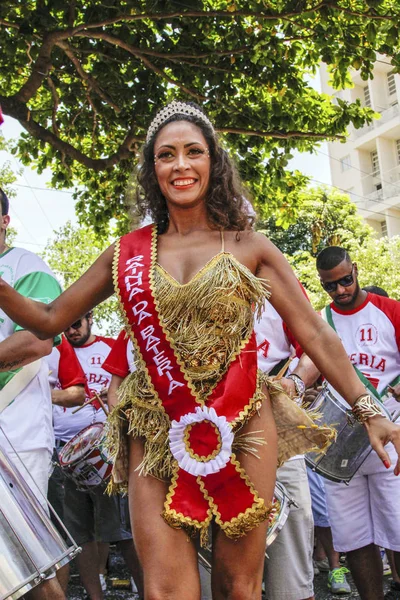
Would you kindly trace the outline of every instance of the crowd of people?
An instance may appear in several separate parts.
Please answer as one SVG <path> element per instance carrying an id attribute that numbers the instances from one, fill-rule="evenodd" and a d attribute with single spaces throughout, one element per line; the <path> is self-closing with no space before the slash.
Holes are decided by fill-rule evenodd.
<path id="1" fill-rule="evenodd" d="M 318 316 L 282 254 L 261 234 L 255 232 L 246 193 L 206 114 L 194 104 L 174 101 L 157 113 L 149 128 L 138 175 L 138 208 L 154 222 L 125 236 L 112 245 L 78 281 L 63 293 L 50 269 L 32 252 L 7 247 L 8 199 L 1 191 L 0 273 L 0 444 L 10 444 L 40 488 L 41 500 L 48 495 L 69 532 L 82 548 L 76 563 L 89 599 L 102 600 L 107 583 L 105 572 L 110 543 L 116 543 L 124 557 L 139 598 L 150 600 L 201 599 L 197 548 L 212 543 L 211 593 L 215 600 L 260 600 L 263 584 L 268 600 L 312 600 L 315 568 L 328 571 L 328 586 L 333 594 L 350 594 L 349 571 L 362 600 L 400 599 L 400 478 L 400 428 L 392 421 L 400 396 L 400 306 L 397 301 L 359 287 L 357 267 L 343 247 L 326 247 L 318 256 L 316 265 L 322 286 L 332 300 Z M 348 484 L 323 478 L 306 466 L 305 453 L 334 444 L 333 424 L 308 408 L 323 386 L 365 430 L 373 450 Z M 85 490 L 62 469 L 63 449 L 83 431 L 105 421 L 107 434 L 102 444 L 112 458 L 113 470 L 106 490 L 106 481 Z M 116 292 L 126 326 L 116 341 L 92 333 L 92 308 Z M 293 502 L 287 521 L 264 557 L 268 526 L 280 508 L 273 495 L 277 479 Z M 26 594 L 33 599 L 62 600 L 67 596 L 68 565 Z M 385 549 L 392 566 L 392 588 L 384 597 L 381 549 Z M 49 484 L 50 464 L 57 463 Z"/>

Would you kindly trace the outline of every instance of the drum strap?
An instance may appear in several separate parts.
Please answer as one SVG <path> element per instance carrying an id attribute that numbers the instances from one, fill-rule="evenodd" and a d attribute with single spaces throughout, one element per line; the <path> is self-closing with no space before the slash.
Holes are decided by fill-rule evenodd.
<path id="1" fill-rule="evenodd" d="M 382 403 L 384 398 L 388 392 L 388 388 L 397 384 L 400 380 L 400 376 L 398 376 L 385 387 L 381 394 L 377 390 L 359 369 L 353 363 L 353 367 L 358 377 L 375 399 Z M 331 307 L 328 304 L 321 312 L 321 316 L 334 330 L 337 334 L 337 331 L 333 319 Z"/>
<path id="2" fill-rule="evenodd" d="M 42 359 L 39 359 L 21 368 L 14 376 L 0 391 L 0 413 L 8 407 L 13 401 L 27 386 L 33 379 L 39 371 Z"/>

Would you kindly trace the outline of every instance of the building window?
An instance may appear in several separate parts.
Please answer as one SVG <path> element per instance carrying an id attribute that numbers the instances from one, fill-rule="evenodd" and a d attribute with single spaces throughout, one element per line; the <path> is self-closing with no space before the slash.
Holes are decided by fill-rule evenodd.
<path id="1" fill-rule="evenodd" d="M 364 98 L 364 102 L 365 106 L 370 107 L 371 107 L 371 100 L 369 87 L 368 85 L 363 88 Z"/>
<path id="2" fill-rule="evenodd" d="M 387 236 L 388 232 L 386 219 L 380 223 L 381 228 L 381 232 L 382 236 Z"/>
<path id="3" fill-rule="evenodd" d="M 372 176 L 375 177 L 379 176 L 380 174 L 379 161 L 378 157 L 378 153 L 376 150 L 370 153 L 372 168 Z"/>
<path id="4" fill-rule="evenodd" d="M 347 155 L 340 159 L 341 170 L 342 172 L 347 170 L 351 168 L 351 159 L 350 155 Z"/>
<path id="5" fill-rule="evenodd" d="M 397 157 L 397 161 L 400 165 L 400 139 L 397 139 L 396 142 L 396 149 Z"/>
<path id="6" fill-rule="evenodd" d="M 396 87 L 395 74 L 393 73 L 388 73 L 387 76 L 388 91 L 389 95 L 392 95 L 396 93 Z"/>

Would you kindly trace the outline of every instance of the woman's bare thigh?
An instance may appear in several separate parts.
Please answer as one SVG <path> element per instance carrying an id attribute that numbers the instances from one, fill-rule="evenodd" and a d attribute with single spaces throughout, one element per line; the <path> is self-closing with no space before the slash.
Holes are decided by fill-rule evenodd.
<path id="1" fill-rule="evenodd" d="M 200 600 L 200 586 L 197 559 L 197 553 L 193 543 L 183 530 L 170 527 L 161 516 L 168 488 L 168 484 L 149 476 L 142 476 L 135 470 L 142 460 L 143 456 L 143 444 L 141 440 L 129 438 L 129 499 L 133 536 L 139 559 L 143 569 L 144 577 L 145 598 L 155 600 L 159 598 L 163 600 Z"/>
<path id="2" fill-rule="evenodd" d="M 268 525 L 265 521 L 237 541 L 230 540 L 219 528 L 215 527 L 213 546 L 213 573 L 212 571 L 213 600 L 225 600 L 230 597 L 235 598 L 259 599 L 261 594 L 261 587 Z M 250 454 L 239 453 L 238 458 L 261 498 L 268 504 L 272 499 L 275 485 L 277 462 L 277 446 L 276 429 L 269 398 L 267 397 L 261 409 L 260 414 L 253 417 L 242 430 L 241 433 L 255 432 L 262 430 L 262 434 L 266 441 L 266 445 L 259 447 L 258 451 L 259 459 Z M 242 596 L 240 590 L 244 591 Z"/>

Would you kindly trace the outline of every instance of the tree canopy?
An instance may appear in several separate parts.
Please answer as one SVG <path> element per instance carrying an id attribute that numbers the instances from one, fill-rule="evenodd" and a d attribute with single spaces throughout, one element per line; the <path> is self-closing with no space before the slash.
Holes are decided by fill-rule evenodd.
<path id="1" fill-rule="evenodd" d="M 261 220 L 257 224 L 257 229 L 262 232 L 285 254 L 292 257 L 296 261 L 301 261 L 303 256 L 313 258 L 325 247 L 331 245 L 344 245 L 350 249 L 363 245 L 365 241 L 373 237 L 373 230 L 364 221 L 357 211 L 356 205 L 350 200 L 348 195 L 334 188 L 322 187 L 309 187 L 299 192 L 298 214 L 295 222 L 288 226 L 279 216 Z"/>
<path id="2" fill-rule="evenodd" d="M 111 244 L 112 240 L 107 238 L 100 239 L 90 227 L 74 227 L 71 222 L 68 222 L 55 233 L 55 238 L 47 243 L 42 256 L 58 277 L 64 289 L 73 284 L 95 261 L 102 252 Z M 94 320 L 103 335 L 117 335 L 122 328 L 122 322 L 116 297 L 113 296 L 94 309 Z"/>
<path id="3" fill-rule="evenodd" d="M 350 201 L 348 196 L 334 189 L 320 187 L 304 189 L 299 195 L 299 208 L 297 221 L 288 227 L 281 226 L 277 217 L 258 222 L 258 230 L 265 233 L 285 254 L 299 279 L 305 288 L 315 309 L 319 310 L 330 301 L 330 297 L 321 287 L 316 267 L 316 256 L 325 246 L 336 245 L 344 247 L 358 265 L 360 286 L 377 285 L 386 289 L 390 297 L 400 300 L 400 276 L 398 266 L 400 258 L 400 236 L 389 239 L 385 237 L 378 239 L 373 229 L 365 223 L 357 211 L 356 205 Z"/>
<path id="4" fill-rule="evenodd" d="M 330 67 L 333 83 L 338 87 L 346 85 L 350 66 L 359 69 L 363 80 L 370 76 L 377 51 L 391 56 L 394 70 L 399 68 L 399 26 L 400 6 L 396 0 L 143 0 L 10 0 L 0 4 L 0 101 L 4 113 L 17 119 L 27 131 L 18 140 L 16 151 L 24 164 L 33 164 L 40 171 L 49 166 L 52 170 L 52 186 L 59 187 L 76 185 L 77 208 L 80 218 L 100 232 L 107 229 L 110 219 L 116 217 L 121 231 L 127 228 L 124 192 L 127 180 L 136 162 L 146 129 L 157 108 L 172 98 L 195 100 L 203 105 L 237 159 L 242 177 L 249 185 L 259 205 L 271 211 L 280 206 L 292 208 L 284 214 L 291 217 L 296 206 L 298 186 L 305 184 L 303 175 L 285 170 L 293 149 L 312 150 L 320 139 L 341 137 L 350 123 L 358 127 L 371 120 L 374 113 L 358 103 L 336 102 L 314 90 L 308 81 L 322 60 Z"/>

